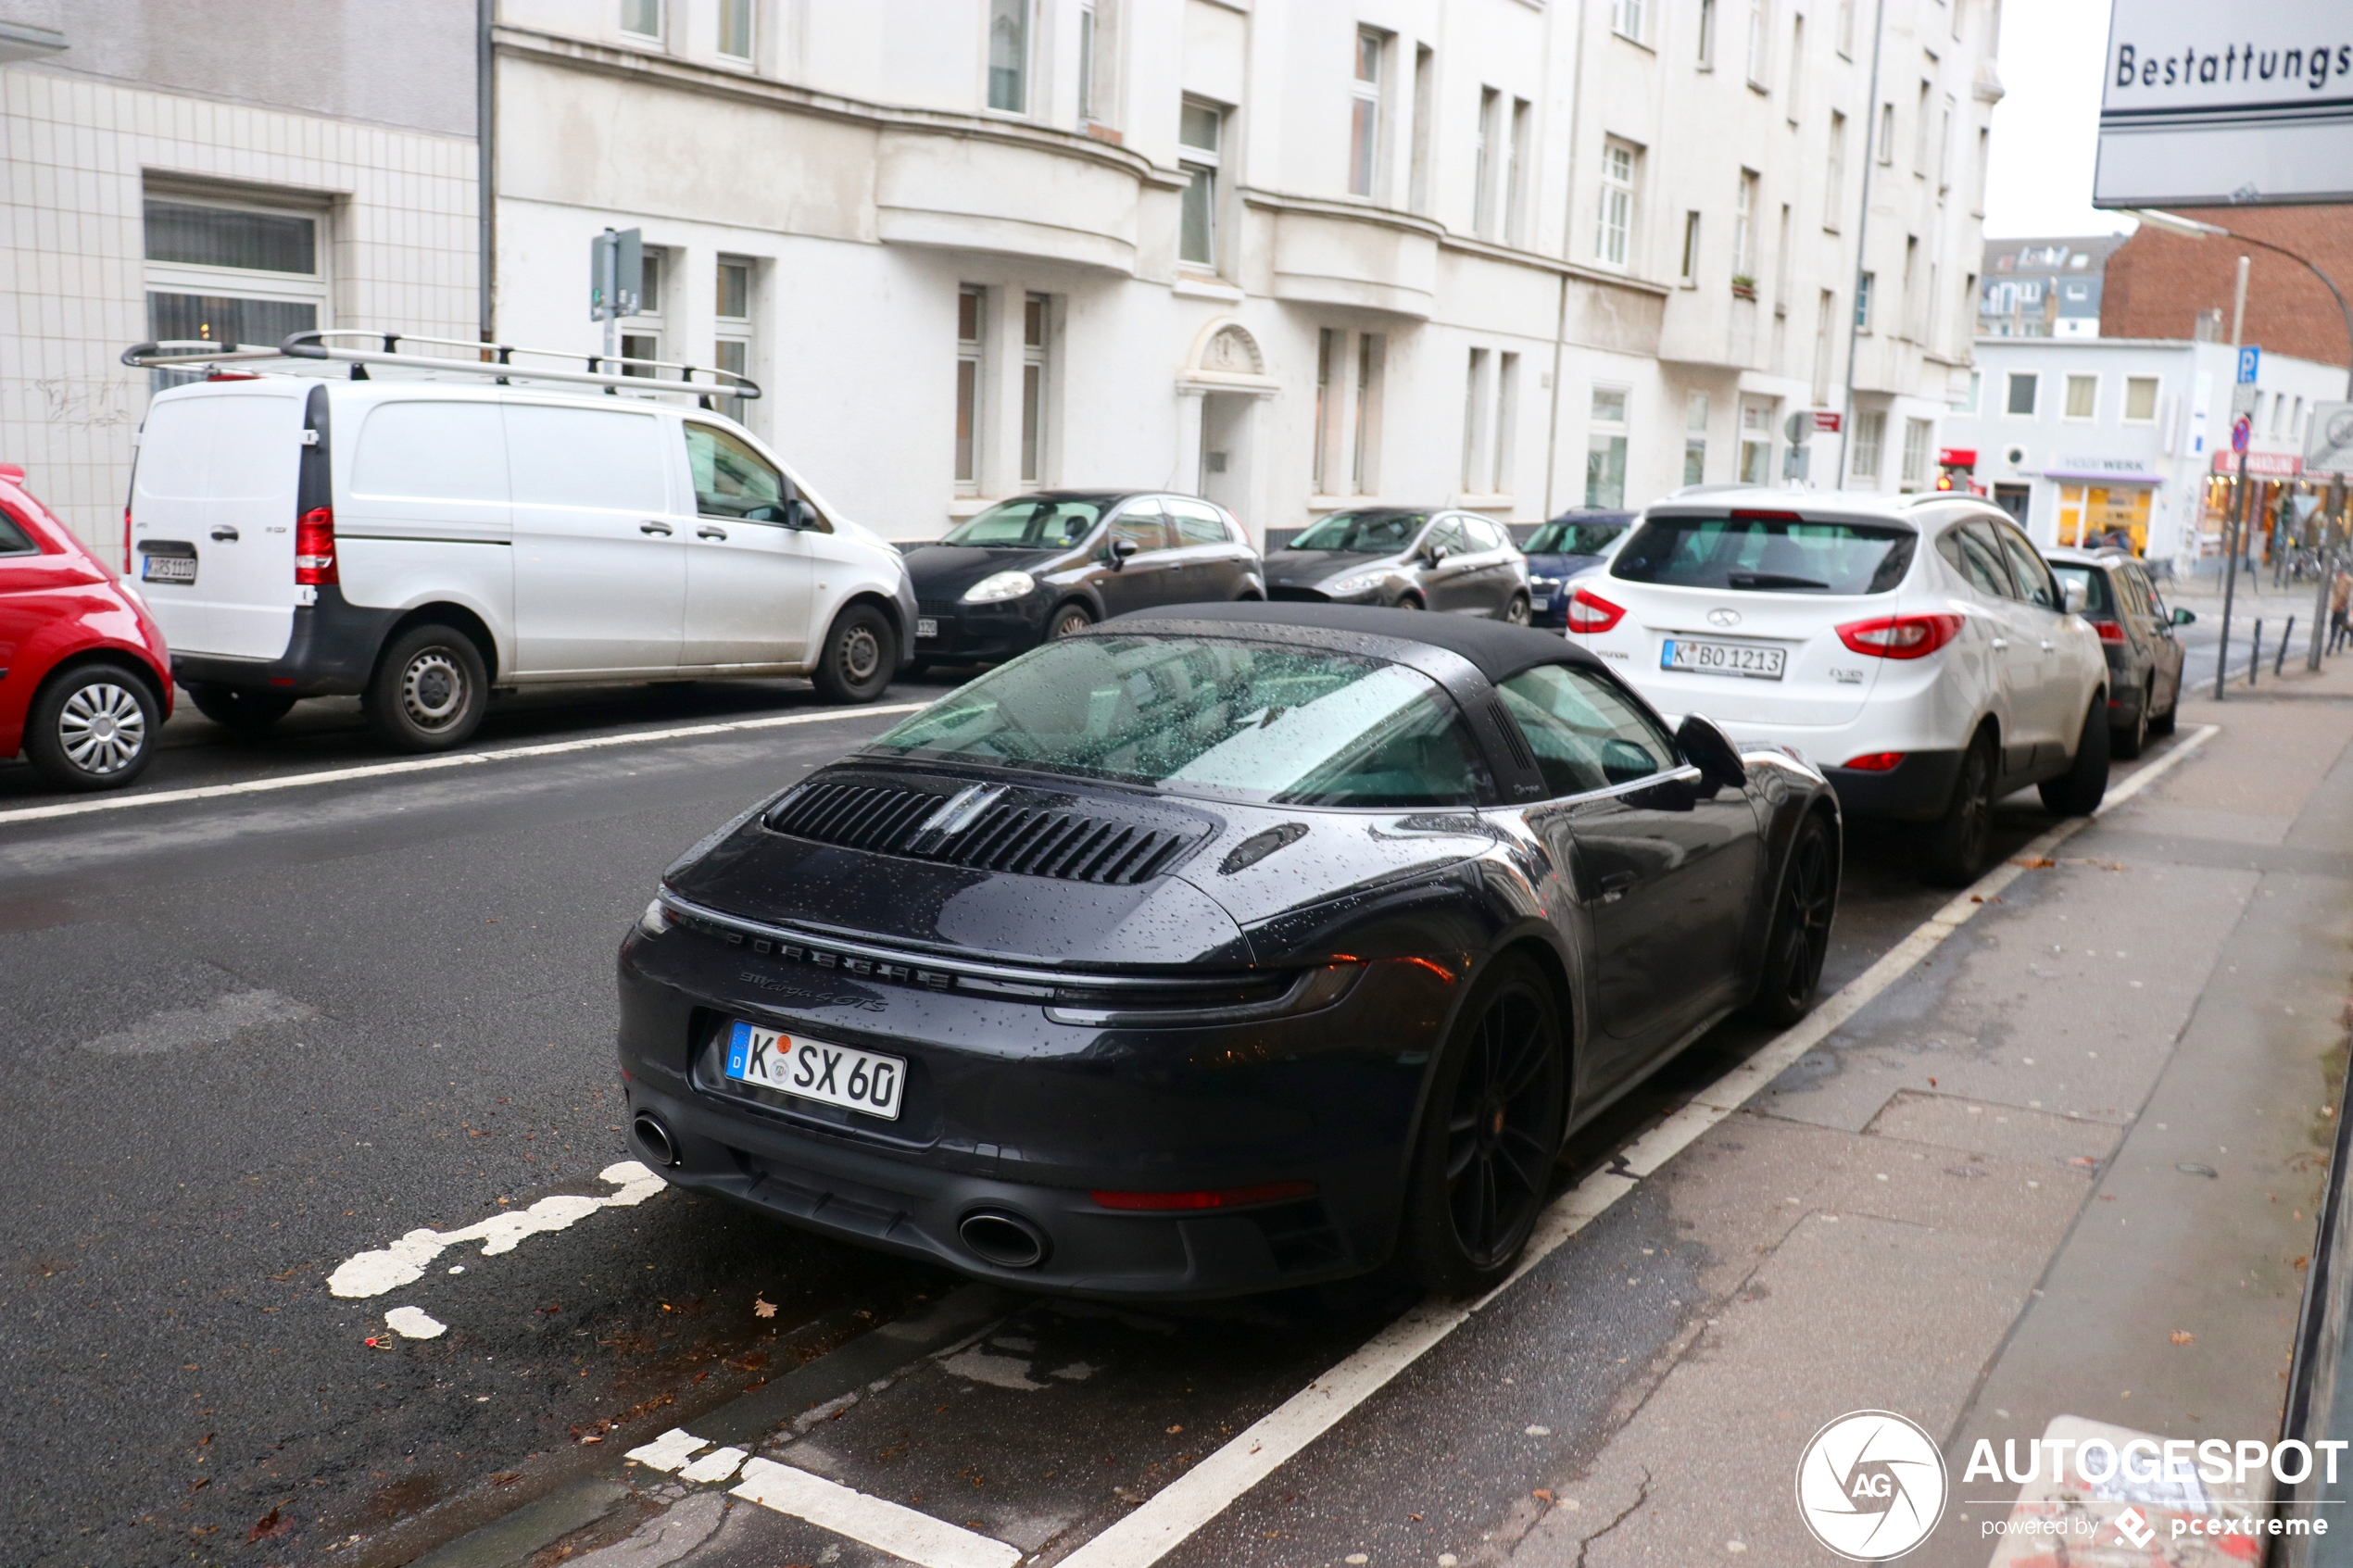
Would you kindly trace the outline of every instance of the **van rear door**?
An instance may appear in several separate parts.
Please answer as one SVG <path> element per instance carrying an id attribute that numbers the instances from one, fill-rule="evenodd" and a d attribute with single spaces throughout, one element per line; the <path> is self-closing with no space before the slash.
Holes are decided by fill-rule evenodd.
<path id="1" fill-rule="evenodd" d="M 310 383 L 274 379 L 206 384 L 160 395 L 143 426 L 132 498 L 132 570 L 171 648 L 179 651 L 258 659 L 282 658 L 291 636 L 294 605 L 294 533 L 305 398 Z M 195 581 L 184 581 L 185 568 L 153 564 L 194 553 Z"/>

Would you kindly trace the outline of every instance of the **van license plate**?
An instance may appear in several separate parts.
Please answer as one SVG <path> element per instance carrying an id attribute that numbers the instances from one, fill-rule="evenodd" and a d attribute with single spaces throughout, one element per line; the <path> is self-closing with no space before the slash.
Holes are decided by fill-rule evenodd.
<path id="1" fill-rule="evenodd" d="M 918 618 L 916 624 L 916 634 L 919 640 L 935 639 L 938 636 L 938 624 L 937 619 L 925 618 Z"/>
<path id="2" fill-rule="evenodd" d="M 1763 645 L 1668 637 L 1663 644 L 1660 666 L 1662 670 L 1718 673 L 1777 681 L 1783 678 L 1787 650 L 1781 647 Z"/>
<path id="3" fill-rule="evenodd" d="M 196 581 L 198 561 L 195 557 L 164 556 L 150 554 L 144 557 L 143 577 L 144 581 L 180 583 L 193 583 Z"/>
<path id="4" fill-rule="evenodd" d="M 899 1119 L 906 1070 L 906 1061 L 804 1036 L 797 1036 L 738 1021 L 732 1023 L 726 1044 L 724 1075 L 729 1079 L 890 1120 Z"/>

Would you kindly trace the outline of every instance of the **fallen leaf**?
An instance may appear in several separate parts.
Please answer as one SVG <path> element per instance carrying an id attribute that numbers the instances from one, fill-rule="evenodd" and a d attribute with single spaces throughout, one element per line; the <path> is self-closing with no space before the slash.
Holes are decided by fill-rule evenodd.
<path id="1" fill-rule="evenodd" d="M 2177 1346 L 2188 1345 L 2194 1342 L 2196 1336 L 2193 1333 L 2185 1331 L 2173 1331 L 2170 1336 L 2171 1343 Z"/>
<path id="2" fill-rule="evenodd" d="M 594 1444 L 600 1443 L 603 1439 L 601 1436 L 593 1434 L 583 1436 L 580 1440 L 582 1444 Z"/>
<path id="3" fill-rule="evenodd" d="M 1171 1424 L 1165 1430 L 1168 1435 L 1174 1435 L 1181 1433 L 1183 1429 L 1181 1424 Z"/>
<path id="4" fill-rule="evenodd" d="M 258 1521 L 249 1533 L 247 1539 L 249 1545 L 278 1535 L 287 1529 L 287 1523 L 282 1517 L 280 1509 L 274 1505 L 270 1512 Z"/>
<path id="5" fill-rule="evenodd" d="M 1538 1489 L 1531 1492 L 1531 1497 L 1536 1499 L 1548 1502 L 1554 1500 L 1554 1493 L 1548 1489 Z"/>
<path id="6" fill-rule="evenodd" d="M 2051 858 L 2038 856 L 2018 859 L 2012 863 L 2026 869 L 2050 869 L 2057 863 Z"/>
<path id="7" fill-rule="evenodd" d="M 767 1319 L 774 1317 L 778 1310 L 777 1305 L 761 1298 L 756 1298 L 752 1309 L 757 1318 Z"/>

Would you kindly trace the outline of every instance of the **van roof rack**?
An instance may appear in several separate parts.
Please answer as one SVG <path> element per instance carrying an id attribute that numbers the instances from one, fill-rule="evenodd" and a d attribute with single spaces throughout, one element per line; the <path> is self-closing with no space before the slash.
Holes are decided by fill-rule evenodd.
<path id="1" fill-rule="evenodd" d="M 684 363 L 535 348 L 360 329 L 332 329 L 291 333 L 275 346 L 172 339 L 134 345 L 122 352 L 120 362 L 132 368 L 192 370 L 213 366 L 237 366 L 247 374 L 266 365 L 272 373 L 317 375 L 321 362 L 348 366 L 351 380 L 370 380 L 367 366 L 393 367 L 429 374 L 487 377 L 500 384 L 548 383 L 600 387 L 607 392 L 696 396 L 706 409 L 715 397 L 755 399 L 762 395 L 757 383 L 735 371 Z"/>

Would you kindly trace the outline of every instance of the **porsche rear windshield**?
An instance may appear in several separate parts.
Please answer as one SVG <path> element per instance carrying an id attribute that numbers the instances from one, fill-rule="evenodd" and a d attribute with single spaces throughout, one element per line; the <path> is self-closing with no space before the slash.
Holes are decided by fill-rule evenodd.
<path id="1" fill-rule="evenodd" d="M 1857 596 L 1890 592 L 1903 580 L 1912 561 L 1919 536 L 1907 528 L 1862 522 L 1802 521 L 1793 513 L 1736 512 L 1726 515 L 1670 515 L 1647 518 L 1617 556 L 1610 575 L 1626 581 L 1700 588 Z"/>
<path id="2" fill-rule="evenodd" d="M 1083 542 L 1115 496 L 1026 496 L 1010 499 L 985 509 L 948 533 L 941 542 L 948 545 L 1026 548 L 1056 548 Z"/>
<path id="3" fill-rule="evenodd" d="M 1447 699 L 1430 679 L 1402 666 L 1300 647 L 1211 638 L 1097 635 L 1048 644 L 973 682 L 872 743 L 878 750 L 910 756 L 1002 764 L 1301 806 L 1410 809 L 1469 805 L 1478 799 L 1478 756 Z"/>
<path id="4" fill-rule="evenodd" d="M 1340 512 L 1325 519 L 1294 539 L 1289 548 L 1352 553 L 1389 553 L 1403 549 L 1415 538 L 1428 515 L 1423 512 L 1383 508 Z"/>

